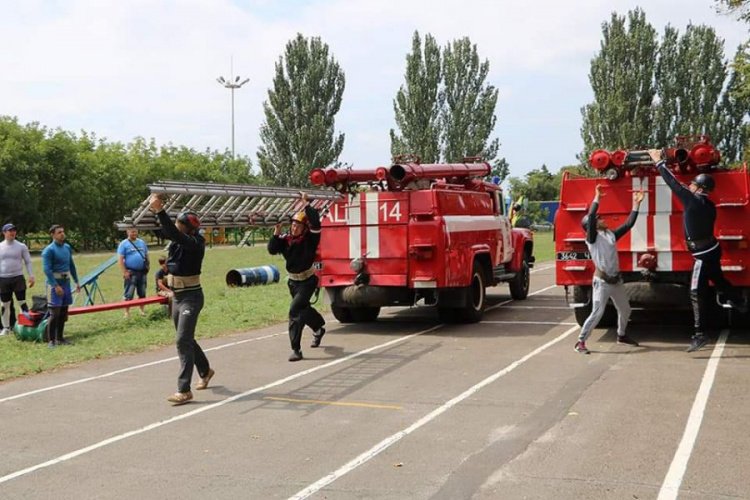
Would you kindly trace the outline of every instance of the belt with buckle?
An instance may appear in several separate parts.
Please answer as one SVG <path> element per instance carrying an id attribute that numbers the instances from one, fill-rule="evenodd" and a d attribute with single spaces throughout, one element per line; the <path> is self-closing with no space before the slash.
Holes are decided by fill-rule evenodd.
<path id="1" fill-rule="evenodd" d="M 289 278 L 295 281 L 303 281 L 311 277 L 315 272 L 314 266 L 307 270 L 300 273 L 294 273 L 288 272 Z"/>

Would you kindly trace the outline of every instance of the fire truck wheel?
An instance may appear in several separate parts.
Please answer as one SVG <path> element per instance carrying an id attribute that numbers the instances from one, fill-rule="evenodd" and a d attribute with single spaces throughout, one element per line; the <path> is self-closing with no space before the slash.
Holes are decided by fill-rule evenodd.
<path id="1" fill-rule="evenodd" d="M 528 262 L 529 257 L 527 253 L 524 253 L 520 272 L 509 283 L 511 296 L 513 300 L 523 300 L 527 298 L 530 285 L 530 270 Z"/>
<path id="2" fill-rule="evenodd" d="M 484 271 L 482 266 L 479 262 L 475 261 L 473 266 L 471 283 L 467 290 L 468 294 L 468 304 L 464 308 L 459 310 L 460 319 L 466 323 L 474 323 L 479 322 L 482 318 L 486 304 L 486 280 Z"/>
<path id="3" fill-rule="evenodd" d="M 376 320 L 380 311 L 380 307 L 345 307 L 332 305 L 331 309 L 334 316 L 340 323 L 359 323 L 372 322 Z"/>
<path id="4" fill-rule="evenodd" d="M 332 305 L 331 308 L 332 313 L 337 320 L 341 323 L 352 323 L 353 319 L 351 313 L 351 308 Z"/>

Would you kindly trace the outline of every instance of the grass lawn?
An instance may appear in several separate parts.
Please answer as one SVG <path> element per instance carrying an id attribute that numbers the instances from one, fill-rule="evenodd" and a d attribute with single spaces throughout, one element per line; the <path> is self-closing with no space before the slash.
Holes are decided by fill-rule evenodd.
<path id="1" fill-rule="evenodd" d="M 206 299 L 204 308 L 200 316 L 197 331 L 197 338 L 214 337 L 248 330 L 287 320 L 289 296 L 286 284 L 283 257 L 268 255 L 264 244 L 253 248 L 219 247 L 207 249 L 203 267 L 202 282 Z M 124 310 L 72 316 L 66 324 L 65 335 L 75 345 L 50 349 L 45 344 L 18 341 L 13 334 L 0 338 L 0 380 L 36 373 L 87 360 L 143 351 L 174 343 L 174 326 L 160 305 L 146 306 L 147 317 L 140 317 L 137 308 L 131 310 L 131 319 L 124 319 Z M 252 267 L 261 265 L 276 265 L 282 273 L 282 281 L 276 284 L 243 288 L 228 288 L 225 283 L 225 275 L 230 269 Z M 116 264 L 99 277 L 99 283 L 107 303 L 122 300 L 122 277 Z M 83 276 L 109 258 L 110 254 L 74 255 L 79 277 Z M 28 290 L 28 295 L 44 293 L 41 261 L 38 257 L 33 259 L 33 268 L 38 281 L 34 288 Z M 147 292 L 149 296 L 155 294 L 153 275 L 156 269 L 152 264 L 152 273 L 149 277 Z M 151 262 L 156 263 L 158 256 L 166 253 L 151 248 Z M 322 295 L 317 307 L 321 311 Z"/>
<path id="2" fill-rule="evenodd" d="M 534 233 L 534 253 L 537 263 L 554 260 L 554 250 L 553 231 L 540 231 Z"/>
<path id="3" fill-rule="evenodd" d="M 217 247 L 207 250 L 203 268 L 202 280 L 206 301 L 199 319 L 197 338 L 208 338 L 239 332 L 286 321 L 290 297 L 285 282 L 284 262 L 282 256 L 268 256 L 265 245 L 251 248 Z M 147 317 L 139 317 L 137 309 L 131 310 L 131 319 L 125 319 L 123 309 L 71 317 L 66 325 L 65 336 L 75 345 L 50 349 L 44 344 L 18 341 L 13 335 L 0 338 L 0 380 L 36 373 L 88 360 L 144 351 L 174 343 L 174 327 L 160 305 L 146 306 Z M 282 271 L 282 281 L 278 284 L 245 288 L 227 288 L 224 277 L 230 269 L 272 264 Z M 116 265 L 100 276 L 99 283 L 106 302 L 119 301 L 122 294 L 122 277 Z M 552 260 L 554 245 L 551 232 L 537 232 L 535 236 L 535 252 L 537 263 Z M 109 258 L 110 254 L 74 255 L 79 277 L 82 277 Z M 39 257 L 33 259 L 33 267 L 39 283 L 28 294 L 44 294 L 42 266 Z M 153 273 L 155 265 L 148 282 L 148 295 L 154 295 Z M 151 261 L 155 263 L 161 251 L 151 248 Z M 316 307 L 323 312 L 327 309 L 321 297 Z"/>

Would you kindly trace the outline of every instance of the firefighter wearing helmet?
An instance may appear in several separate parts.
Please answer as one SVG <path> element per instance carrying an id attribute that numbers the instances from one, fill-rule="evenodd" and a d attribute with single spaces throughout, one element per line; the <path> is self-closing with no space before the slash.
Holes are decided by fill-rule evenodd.
<path id="1" fill-rule="evenodd" d="M 268 244 L 268 250 L 271 255 L 282 254 L 286 261 L 286 269 L 289 275 L 288 286 L 292 299 L 289 311 L 289 334 L 292 352 L 288 360 L 293 362 L 303 359 L 301 348 L 301 339 L 304 326 L 308 326 L 314 331 L 311 347 L 318 348 L 325 333 L 325 321 L 318 311 L 311 306 L 310 299 L 318 287 L 318 278 L 315 274 L 313 263 L 320 240 L 321 226 L 320 217 L 316 209 L 309 205 L 307 195 L 301 192 L 301 198 L 305 210 L 292 216 L 290 233 L 281 234 L 281 224 L 275 225 L 274 234 Z"/>
<path id="2" fill-rule="evenodd" d="M 182 405 L 192 400 L 191 383 L 193 368 L 197 368 L 200 380 L 195 386 L 196 390 L 206 389 L 215 372 L 210 366 L 207 357 L 195 339 L 195 330 L 199 314 L 204 304 L 204 297 L 200 281 L 201 268 L 205 250 L 205 240 L 198 232 L 200 225 L 200 220 L 195 212 L 184 212 L 179 214 L 174 224 L 164 209 L 163 201 L 159 195 L 153 194 L 150 199 L 150 208 L 156 214 L 162 228 L 163 236 L 172 241 L 168 246 L 167 270 L 167 285 L 173 292 L 172 318 L 176 329 L 176 345 L 180 362 L 180 372 L 178 377 L 177 392 L 166 399 L 174 405 Z"/>
<path id="3" fill-rule="evenodd" d="M 666 166 L 661 150 L 648 150 L 662 177 L 683 206 L 683 225 L 687 247 L 695 259 L 691 279 L 690 295 L 694 318 L 695 332 L 687 352 L 695 351 L 707 343 L 709 339 L 706 334 L 707 320 L 706 314 L 710 305 L 710 297 L 706 294 L 709 290 L 709 280 L 713 282 L 717 290 L 726 296 L 729 305 L 744 313 L 748 309 L 740 300 L 739 293 L 724 276 L 720 265 L 721 249 L 718 241 L 714 236 L 714 226 L 716 218 L 716 208 L 708 195 L 715 187 L 715 181 L 710 174 L 702 173 L 695 177 L 688 186 L 683 185 Z"/>

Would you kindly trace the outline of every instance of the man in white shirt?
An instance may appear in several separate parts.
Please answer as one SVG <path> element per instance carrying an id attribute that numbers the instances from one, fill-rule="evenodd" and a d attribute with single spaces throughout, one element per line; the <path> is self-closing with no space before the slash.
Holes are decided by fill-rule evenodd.
<path id="1" fill-rule="evenodd" d="M 16 228 L 11 222 L 2 227 L 4 239 L 0 244 L 0 302 L 2 302 L 2 312 L 1 316 L 2 326 L 0 336 L 10 334 L 11 303 L 14 293 L 22 312 L 28 312 L 26 301 L 26 283 L 23 273 L 23 264 L 26 268 L 29 282 L 28 286 L 33 287 L 35 280 L 31 265 L 31 259 L 29 251 L 26 245 L 16 240 Z"/>
<path id="2" fill-rule="evenodd" d="M 625 333 L 631 310 L 628 298 L 620 272 L 616 242 L 631 229 L 637 218 L 640 204 L 645 196 L 643 191 L 634 191 L 632 211 L 624 224 L 612 231 L 597 213 L 601 196 L 601 185 L 597 185 L 595 197 L 588 215 L 583 218 L 582 225 L 586 233 L 586 243 L 595 266 L 595 273 L 592 285 L 592 311 L 583 326 L 574 348 L 578 353 L 589 354 L 585 341 L 601 319 L 610 297 L 618 312 L 617 343 L 638 347 L 637 342 L 626 336 Z"/>

